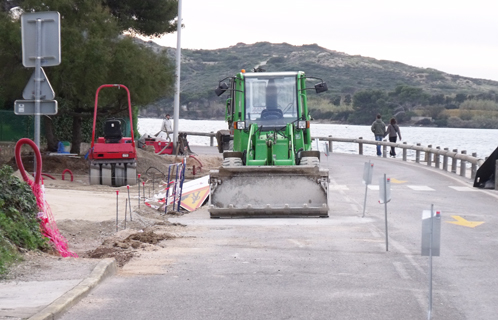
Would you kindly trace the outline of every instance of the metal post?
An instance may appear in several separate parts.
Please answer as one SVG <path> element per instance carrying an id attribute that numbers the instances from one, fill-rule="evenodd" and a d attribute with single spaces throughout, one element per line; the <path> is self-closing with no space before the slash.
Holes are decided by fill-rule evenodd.
<path id="1" fill-rule="evenodd" d="M 167 186 L 166 190 L 165 207 L 165 214 L 167 213 L 167 209 L 169 196 L 170 180 L 171 165 L 168 166 L 168 171 Z"/>
<path id="2" fill-rule="evenodd" d="M 387 146 L 385 145 L 383 145 L 382 148 L 383 157 L 386 158 L 387 152 Z"/>
<path id="3" fill-rule="evenodd" d="M 425 161 L 427 162 L 427 166 L 432 166 L 432 152 L 430 151 L 426 152 L 425 153 Z M 432 149 L 432 145 L 428 145 L 428 148 L 431 149 Z"/>
<path id="4" fill-rule="evenodd" d="M 373 170 L 373 163 L 372 165 L 370 161 L 368 163 L 368 168 L 367 172 L 364 172 L 365 176 L 364 175 L 365 189 L 365 196 L 364 200 L 363 213 L 362 218 L 365 217 L 366 203 L 367 198 L 368 184 L 371 183 L 371 174 L 372 176 L 371 170 Z"/>
<path id="5" fill-rule="evenodd" d="M 129 185 L 127 185 L 128 197 L 128 202 L 130 214 L 130 221 L 132 221 L 132 210 L 131 205 L 130 194 Z"/>
<path id="6" fill-rule="evenodd" d="M 357 143 L 359 144 L 359 154 L 362 155 L 363 155 L 363 143 L 361 142 Z M 364 137 L 359 137 L 359 140 L 362 140 L 363 138 Z"/>
<path id="7" fill-rule="evenodd" d="M 178 7 L 177 30 L 177 39 L 176 62 L 176 87 L 174 99 L 174 127 L 173 140 L 174 150 L 177 150 L 178 144 L 179 115 L 180 97 L 180 89 L 181 67 L 181 41 L 182 17 L 182 0 L 178 0 Z"/>
<path id="8" fill-rule="evenodd" d="M 118 232 L 118 198 L 119 190 L 116 190 L 116 232 Z"/>
<path id="9" fill-rule="evenodd" d="M 172 211 L 175 211 L 175 207 L 177 194 L 177 186 L 179 175 L 179 166 L 180 165 L 176 164 L 176 174 L 175 178 L 174 191 L 173 204 Z"/>
<path id="10" fill-rule="evenodd" d="M 177 212 L 179 212 L 180 208 L 181 201 L 183 188 L 183 184 L 185 175 L 186 163 L 186 158 L 184 158 L 184 159 L 181 172 L 182 172 L 182 176 L 180 182 L 180 190 L 178 200 L 177 208 Z"/>
<path id="11" fill-rule="evenodd" d="M 37 46 L 35 64 L 35 96 L 34 94 L 35 102 L 34 130 L 34 141 L 39 150 L 40 148 L 40 102 L 41 98 L 40 94 L 41 82 L 41 74 L 42 36 L 42 22 L 41 18 L 36 20 L 37 34 Z M 34 171 L 36 171 L 37 164 L 36 161 L 36 157 L 34 157 Z"/>
<path id="12" fill-rule="evenodd" d="M 210 138 L 210 146 L 212 147 L 214 144 L 214 136 L 211 135 Z M 211 131 L 212 134 L 215 132 Z"/>
<path id="13" fill-rule="evenodd" d="M 440 167 L 440 157 L 439 153 L 435 153 L 434 156 L 435 166 L 438 170 Z M 438 146 L 435 148 L 439 151 L 440 150 L 440 146 Z"/>
<path id="14" fill-rule="evenodd" d="M 386 253 L 388 250 L 388 231 L 387 212 L 387 181 L 386 174 L 384 174 L 384 196 L 385 214 L 385 225 L 386 243 Z"/>
<path id="15" fill-rule="evenodd" d="M 403 148 L 403 157 L 402 155 L 403 161 L 407 161 L 407 149 L 405 148 Z M 406 143 L 408 142 L 403 142 L 404 145 L 408 144 Z"/>
<path id="16" fill-rule="evenodd" d="M 471 166 L 471 179 L 474 179 L 476 175 L 477 167 L 476 163 L 472 163 Z M 477 153 L 475 152 L 473 152 L 472 155 L 475 158 L 477 158 Z"/>
<path id="17" fill-rule="evenodd" d="M 328 144 L 328 148 L 329 152 L 333 152 L 332 136 L 332 135 L 327 136 L 329 137 Z"/>
<path id="18" fill-rule="evenodd" d="M 416 154 L 415 159 L 416 163 L 420 163 L 420 150 L 416 150 Z M 415 145 L 419 146 L 422 144 L 418 143 Z"/>
<path id="19" fill-rule="evenodd" d="M 140 182 L 139 184 L 141 175 L 142 174 L 138 174 L 138 178 L 139 180 L 137 184 L 138 184 L 138 208 L 140 209 L 141 196 L 140 195 Z"/>
<path id="20" fill-rule="evenodd" d="M 462 159 L 461 158 L 460 165 L 460 176 L 465 177 L 466 175 L 466 161 Z M 467 153 L 466 150 L 462 150 L 461 153 L 461 154 L 465 155 Z"/>
<path id="21" fill-rule="evenodd" d="M 452 173 L 456 173 L 457 161 L 457 160 L 453 155 L 452 160 L 452 164 L 451 171 Z M 458 152 L 458 149 L 453 149 L 453 152 L 456 153 Z"/>
<path id="22" fill-rule="evenodd" d="M 434 208 L 433 210 L 434 205 L 432 203 L 431 205 L 431 219 L 430 236 L 429 257 L 429 297 L 428 320 L 432 319 L 431 318 L 432 308 L 433 297 L 432 299 L 432 257 L 433 237 L 433 228 Z"/>
<path id="23" fill-rule="evenodd" d="M 445 150 L 446 152 L 443 157 L 443 169 L 444 171 L 448 171 L 448 157 L 447 153 L 449 149 L 448 148 L 444 148 L 444 152 Z"/>

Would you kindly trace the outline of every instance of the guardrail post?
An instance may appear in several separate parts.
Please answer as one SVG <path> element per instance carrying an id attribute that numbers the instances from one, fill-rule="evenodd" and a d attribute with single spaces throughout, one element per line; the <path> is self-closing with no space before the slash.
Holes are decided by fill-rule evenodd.
<path id="1" fill-rule="evenodd" d="M 432 152 L 430 151 L 426 152 L 425 153 L 425 159 L 427 163 L 427 166 L 432 166 Z M 432 145 L 428 145 L 428 147 L 431 151 L 432 148 Z"/>
<path id="2" fill-rule="evenodd" d="M 420 163 L 420 150 L 416 150 L 416 154 L 415 159 L 416 163 Z M 415 145 L 419 146 L 422 144 L 418 143 Z"/>
<path id="3" fill-rule="evenodd" d="M 448 171 L 448 157 L 447 153 L 449 149 L 448 148 L 444 148 L 444 152 L 445 150 L 446 152 L 443 157 L 443 169 L 444 171 Z"/>
<path id="4" fill-rule="evenodd" d="M 452 173 L 456 173 L 457 163 L 456 164 L 457 160 L 453 155 L 452 160 L 452 164 L 451 171 Z M 456 154 L 458 151 L 458 149 L 453 149 L 453 152 Z"/>
<path id="5" fill-rule="evenodd" d="M 477 167 L 477 165 L 474 161 L 471 165 L 471 179 L 474 179 L 476 175 Z M 475 152 L 473 152 L 472 155 L 475 158 L 477 158 L 477 153 Z"/>
<path id="6" fill-rule="evenodd" d="M 214 136 L 210 136 L 210 145 L 212 148 L 213 144 Z M 215 132 L 211 131 L 212 134 Z"/>
<path id="7" fill-rule="evenodd" d="M 435 166 L 438 170 L 440 167 L 440 157 L 439 153 L 435 153 L 434 156 Z M 440 150 L 440 146 L 438 146 L 435 148 L 439 151 Z"/>
<path id="8" fill-rule="evenodd" d="M 460 176 L 465 177 L 466 173 L 466 161 L 463 159 L 461 159 L 460 164 Z M 462 150 L 461 153 L 461 154 L 465 155 L 467 153 L 466 150 Z"/>
<path id="9" fill-rule="evenodd" d="M 407 149 L 405 148 L 403 148 L 403 161 L 407 161 Z M 408 144 L 406 143 L 408 142 L 403 142 L 404 145 Z"/>
<path id="10" fill-rule="evenodd" d="M 330 140 L 329 138 L 328 143 L 328 148 L 329 152 L 333 152 L 332 136 L 333 135 L 329 135 Z"/>
<path id="11" fill-rule="evenodd" d="M 386 158 L 387 150 L 387 146 L 385 145 L 383 145 L 382 148 L 383 157 Z M 385 141 L 384 139 L 383 141 Z"/>
<path id="12" fill-rule="evenodd" d="M 363 155 L 363 143 L 361 142 L 358 143 L 359 147 L 359 155 Z M 363 138 L 364 137 L 359 137 L 359 140 L 362 140 Z"/>

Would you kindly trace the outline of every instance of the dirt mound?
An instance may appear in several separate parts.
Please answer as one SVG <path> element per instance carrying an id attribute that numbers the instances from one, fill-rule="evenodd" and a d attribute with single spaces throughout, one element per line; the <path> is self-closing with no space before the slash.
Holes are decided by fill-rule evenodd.
<path id="1" fill-rule="evenodd" d="M 89 251 L 84 254 L 84 257 L 101 259 L 102 258 L 115 258 L 119 267 L 123 266 L 134 257 L 139 255 L 137 249 L 147 250 L 148 247 L 158 245 L 160 241 L 173 239 L 178 237 L 169 233 L 157 233 L 150 229 L 146 229 L 146 230 L 133 233 L 123 239 L 117 238 L 108 238 L 98 248 Z M 158 229 L 164 232 L 164 227 L 163 229 Z"/>
<path id="2" fill-rule="evenodd" d="M 55 178 L 60 179 L 63 171 L 68 168 L 75 175 L 84 175 L 88 174 L 89 168 L 88 161 L 81 156 L 51 156 L 47 154 L 42 154 L 42 167 L 43 173 L 52 174 Z M 27 155 L 22 155 L 22 160 L 24 168 L 28 171 L 32 171 L 34 167 L 34 156 L 32 153 Z M 14 157 L 6 163 L 11 166 L 16 170 L 18 169 L 16 162 Z M 65 178 L 69 179 L 69 175 Z"/>
<path id="3" fill-rule="evenodd" d="M 135 256 L 135 252 L 129 251 L 123 251 L 119 249 L 113 248 L 104 247 L 100 247 L 87 253 L 87 257 L 92 258 L 98 259 L 109 258 L 114 258 L 116 261 L 119 267 L 122 267 L 128 262 Z"/>

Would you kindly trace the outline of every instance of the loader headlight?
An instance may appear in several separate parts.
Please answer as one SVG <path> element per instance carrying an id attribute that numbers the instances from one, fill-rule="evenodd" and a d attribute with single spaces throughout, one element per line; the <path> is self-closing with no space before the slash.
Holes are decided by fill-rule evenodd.
<path id="1" fill-rule="evenodd" d="M 298 129 L 306 129 L 307 124 L 305 123 L 308 121 L 298 121 Z"/>
<path id="2" fill-rule="evenodd" d="M 129 154 L 122 154 L 122 157 L 125 158 L 129 157 Z"/>
<path id="3" fill-rule="evenodd" d="M 244 130 L 245 128 L 245 122 L 243 121 L 237 121 L 239 122 L 235 122 L 235 129 Z"/>

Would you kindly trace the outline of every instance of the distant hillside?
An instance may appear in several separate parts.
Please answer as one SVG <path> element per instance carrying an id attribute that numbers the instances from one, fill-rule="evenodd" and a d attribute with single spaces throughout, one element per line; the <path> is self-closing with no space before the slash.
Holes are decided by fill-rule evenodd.
<path id="1" fill-rule="evenodd" d="M 295 46 L 284 43 L 276 44 L 261 42 L 250 45 L 239 43 L 228 48 L 212 50 L 196 50 L 182 49 L 181 84 L 181 104 L 187 106 L 188 111 L 205 110 L 208 115 L 210 107 L 216 109 L 208 116 L 219 117 L 221 111 L 213 107 L 222 101 L 213 92 L 219 80 L 231 76 L 245 68 L 249 73 L 254 68 L 259 66 L 268 71 L 305 71 L 307 75 L 320 78 L 327 82 L 329 91 L 319 96 L 323 101 L 331 101 L 338 96 L 352 95 L 356 92 L 364 90 L 374 90 L 393 91 L 397 86 L 402 85 L 419 88 L 430 95 L 454 96 L 458 94 L 468 96 L 475 96 L 498 92 L 498 81 L 478 79 L 449 74 L 434 69 L 413 67 L 402 63 L 365 57 L 357 55 L 350 55 L 321 47 L 315 44 L 311 45 Z M 165 51 L 174 63 L 176 49 L 162 47 L 150 41 L 142 44 L 158 52 Z M 150 106 L 152 110 L 171 106 L 172 97 L 167 97 Z"/>

